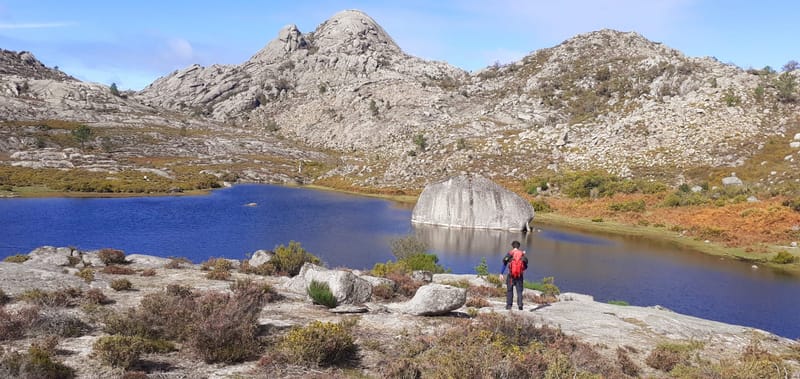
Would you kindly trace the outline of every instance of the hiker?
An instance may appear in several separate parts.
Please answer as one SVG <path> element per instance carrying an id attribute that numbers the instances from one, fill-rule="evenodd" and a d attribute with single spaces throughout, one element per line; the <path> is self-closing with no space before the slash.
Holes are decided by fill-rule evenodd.
<path id="1" fill-rule="evenodd" d="M 516 286 L 517 298 L 517 302 L 519 310 L 523 310 L 522 290 L 523 292 L 523 272 L 528 268 L 528 260 L 525 251 L 520 250 L 520 241 L 512 241 L 512 249 L 507 253 L 503 259 L 503 266 L 500 275 L 500 280 L 504 279 L 503 275 L 508 265 L 509 271 L 506 281 L 507 286 L 506 303 L 506 310 L 511 309 L 513 302 L 513 290 Z"/>

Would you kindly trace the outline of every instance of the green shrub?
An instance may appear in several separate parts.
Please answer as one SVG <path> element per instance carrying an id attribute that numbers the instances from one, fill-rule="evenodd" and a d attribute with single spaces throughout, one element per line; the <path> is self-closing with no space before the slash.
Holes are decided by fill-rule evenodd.
<path id="1" fill-rule="evenodd" d="M 28 255 L 22 254 L 17 254 L 9 256 L 8 256 L 3 259 L 4 262 L 15 263 L 22 263 L 26 261 L 30 258 Z"/>
<path id="2" fill-rule="evenodd" d="M 531 204 L 535 212 L 546 213 L 553 211 L 551 207 L 545 200 L 541 199 L 536 199 L 531 202 Z"/>
<path id="3" fill-rule="evenodd" d="M 645 212 L 645 200 L 633 200 L 619 203 L 613 203 L 609 205 L 609 210 L 617 212 Z"/>
<path id="4" fill-rule="evenodd" d="M 110 287 L 116 291 L 126 291 L 132 289 L 132 283 L 127 279 L 122 278 L 124 279 L 116 279 L 111 281 L 110 286 Z"/>
<path id="5" fill-rule="evenodd" d="M 328 308 L 333 308 L 337 306 L 337 300 L 331 291 L 327 283 L 323 282 L 319 282 L 315 280 L 312 280 L 307 289 L 307 294 L 312 300 L 314 304 L 318 304 L 326 306 Z"/>
<path id="6" fill-rule="evenodd" d="M 794 263 L 797 259 L 797 257 L 796 257 L 790 253 L 784 250 L 779 252 L 773 257 L 769 260 L 773 263 L 778 264 L 789 264 Z"/>
<path id="7" fill-rule="evenodd" d="M 341 323 L 333 323 L 314 321 L 306 326 L 293 328 L 278 344 L 278 351 L 285 356 L 288 362 L 311 367 L 323 367 L 344 364 L 356 358 L 357 348 L 352 337 L 350 327 Z"/>
<path id="8" fill-rule="evenodd" d="M 560 290 L 554 283 L 554 277 L 545 277 L 540 282 L 536 282 L 524 281 L 523 285 L 525 289 L 530 289 L 540 291 L 542 294 L 542 296 L 549 297 L 554 297 L 560 294 Z"/>
<path id="9" fill-rule="evenodd" d="M 622 300 L 612 300 L 608 301 L 608 304 L 622 306 L 627 306 L 631 305 L 626 301 Z"/>
<path id="10" fill-rule="evenodd" d="M 170 341 L 148 339 L 136 336 L 126 336 L 114 335 L 112 336 L 104 336 L 97 339 L 93 345 L 93 355 L 102 362 L 111 366 L 126 369 L 132 367 L 143 353 L 164 353 L 176 350 L 175 347 Z"/>
<path id="11" fill-rule="evenodd" d="M 115 249 L 107 248 L 103 248 L 98 253 L 98 257 L 105 265 L 118 264 L 122 264 L 126 263 L 125 259 L 125 255 L 123 251 Z"/>
<path id="12" fill-rule="evenodd" d="M 489 274 L 488 265 L 485 257 L 482 257 L 480 264 L 479 264 L 475 267 L 475 271 L 478 276 L 481 277 L 487 277 Z"/>
<path id="13" fill-rule="evenodd" d="M 289 276 L 296 276 L 305 263 L 320 264 L 321 260 L 317 257 L 303 249 L 300 242 L 290 241 L 288 246 L 280 245 L 275 248 L 274 255 L 268 263 L 274 266 L 276 272 L 284 273 Z"/>
<path id="14" fill-rule="evenodd" d="M 419 271 L 417 270 L 428 271 L 434 273 L 443 273 L 447 271 L 444 267 L 438 264 L 438 257 L 434 254 L 413 254 L 397 261 L 410 271 Z"/>
<path id="15" fill-rule="evenodd" d="M 796 198 L 792 199 L 789 199 L 782 202 L 782 205 L 790 208 L 795 211 L 800 212 L 800 198 Z"/>
<path id="16" fill-rule="evenodd" d="M 0 372 L 10 376 L 20 378 L 67 379 L 75 377 L 75 370 L 59 362 L 53 360 L 50 352 L 37 347 L 31 346 L 25 353 L 13 352 L 4 355 L 0 361 Z"/>
<path id="17" fill-rule="evenodd" d="M 423 152 L 427 150 L 428 144 L 427 138 L 421 133 L 417 134 L 413 137 L 413 142 L 417 147 L 418 150 Z"/>
<path id="18" fill-rule="evenodd" d="M 666 196 L 663 202 L 663 205 L 669 207 L 689 206 L 706 204 L 710 201 L 707 196 L 701 193 L 677 191 Z"/>
<path id="19" fill-rule="evenodd" d="M 595 217 L 597 218 L 593 218 L 592 217 L 591 222 L 600 223 L 601 223 L 605 220 L 601 217 Z"/>

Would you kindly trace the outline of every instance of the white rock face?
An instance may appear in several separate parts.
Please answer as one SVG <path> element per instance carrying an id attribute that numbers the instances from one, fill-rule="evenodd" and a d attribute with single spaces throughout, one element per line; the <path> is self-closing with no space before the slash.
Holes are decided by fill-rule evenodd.
<path id="1" fill-rule="evenodd" d="M 450 227 L 527 231 L 529 222 L 534 218 L 534 211 L 532 205 L 512 192 L 481 176 L 476 175 L 468 176 L 464 175 L 448 179 L 444 181 L 426 186 L 419 198 L 412 214 L 412 222 Z"/>
<path id="2" fill-rule="evenodd" d="M 327 284 L 339 304 L 360 304 L 369 300 L 372 293 L 372 285 L 367 281 L 357 276 L 350 271 L 338 270 L 330 270 L 307 262 L 301 269 L 300 273 L 286 284 L 286 287 L 298 293 L 306 293 L 306 290 L 312 281 L 322 282 Z"/>

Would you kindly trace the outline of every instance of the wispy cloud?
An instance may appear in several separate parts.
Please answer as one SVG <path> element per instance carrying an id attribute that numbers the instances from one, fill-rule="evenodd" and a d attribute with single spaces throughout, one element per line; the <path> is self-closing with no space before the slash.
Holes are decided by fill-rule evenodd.
<path id="1" fill-rule="evenodd" d="M 78 24 L 74 22 L 59 22 L 37 23 L 4 23 L 0 22 L 0 29 L 6 29 L 4 30 L 15 29 L 37 29 L 54 28 L 58 28 L 75 26 Z"/>

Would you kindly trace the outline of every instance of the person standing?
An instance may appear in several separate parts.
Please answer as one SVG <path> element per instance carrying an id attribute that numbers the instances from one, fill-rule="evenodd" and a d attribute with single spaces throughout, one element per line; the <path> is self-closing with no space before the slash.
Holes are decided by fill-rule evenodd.
<path id="1" fill-rule="evenodd" d="M 513 302 L 514 289 L 516 288 L 517 298 L 517 302 L 519 310 L 523 310 L 523 301 L 522 296 L 524 279 L 523 274 L 528 266 L 528 259 L 525 251 L 520 249 L 520 242 L 516 241 L 512 241 L 512 249 L 504 256 L 502 268 L 499 279 L 504 280 L 504 274 L 507 266 L 509 270 L 507 278 L 505 278 L 507 286 L 506 303 L 506 309 L 511 309 Z"/>

